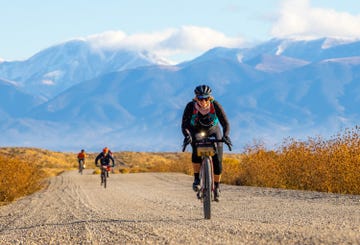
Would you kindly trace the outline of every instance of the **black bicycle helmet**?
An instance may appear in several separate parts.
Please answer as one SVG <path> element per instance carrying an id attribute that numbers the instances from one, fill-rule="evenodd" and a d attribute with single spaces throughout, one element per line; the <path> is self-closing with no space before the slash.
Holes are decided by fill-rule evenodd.
<path id="1" fill-rule="evenodd" d="M 197 97 L 205 98 L 210 97 L 212 91 L 210 87 L 206 85 L 200 85 L 195 88 L 194 92 Z"/>

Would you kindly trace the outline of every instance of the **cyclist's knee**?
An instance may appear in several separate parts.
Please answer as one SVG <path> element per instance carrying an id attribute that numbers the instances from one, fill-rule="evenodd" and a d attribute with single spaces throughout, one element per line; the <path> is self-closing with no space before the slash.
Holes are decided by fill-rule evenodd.
<path id="1" fill-rule="evenodd" d="M 202 161 L 201 157 L 197 156 L 197 154 L 193 153 L 192 156 L 192 162 L 195 163 L 201 163 Z"/>
<path id="2" fill-rule="evenodd" d="M 219 159 L 217 155 L 215 155 L 213 159 L 214 174 L 219 175 L 221 175 L 222 171 L 222 163 Z"/>
<path id="3" fill-rule="evenodd" d="M 217 166 L 216 168 L 214 164 L 214 174 L 217 175 L 221 175 L 222 173 L 222 168 L 220 167 L 217 168 Z"/>

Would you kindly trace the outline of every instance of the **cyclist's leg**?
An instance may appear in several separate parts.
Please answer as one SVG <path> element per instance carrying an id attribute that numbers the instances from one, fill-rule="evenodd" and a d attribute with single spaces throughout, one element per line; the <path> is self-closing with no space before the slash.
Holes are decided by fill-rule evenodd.
<path id="1" fill-rule="evenodd" d="M 220 185 L 222 170 L 223 149 L 223 143 L 219 142 L 218 144 L 217 142 L 217 151 L 215 155 L 213 157 L 214 179 L 215 190 L 214 191 L 214 197 L 215 201 L 219 201 L 220 193 Z M 219 127 L 213 127 L 208 134 L 216 137 L 216 139 L 221 139 L 222 135 Z"/>
<path id="2" fill-rule="evenodd" d="M 223 146 L 219 144 L 221 144 L 220 142 L 217 147 L 217 152 L 213 157 L 214 176 L 215 187 L 218 187 L 221 179 L 222 170 L 222 166 L 223 150 Z"/>
<path id="3" fill-rule="evenodd" d="M 192 161 L 194 176 L 193 189 L 194 191 L 198 191 L 200 184 L 200 169 L 201 157 L 197 156 L 196 149 L 196 148 L 193 144 L 192 147 Z"/>
<path id="4" fill-rule="evenodd" d="M 219 153 L 223 150 L 218 148 L 218 152 L 217 154 L 213 156 L 213 160 L 214 176 L 214 200 L 218 202 L 220 198 L 220 185 L 222 170 L 222 163 L 221 161 L 222 157 Z"/>
<path id="5" fill-rule="evenodd" d="M 213 159 L 214 175 L 214 199 L 215 201 L 219 201 L 220 195 L 220 185 L 222 169 L 222 164 L 220 160 L 219 159 L 219 155 L 214 155 Z"/>

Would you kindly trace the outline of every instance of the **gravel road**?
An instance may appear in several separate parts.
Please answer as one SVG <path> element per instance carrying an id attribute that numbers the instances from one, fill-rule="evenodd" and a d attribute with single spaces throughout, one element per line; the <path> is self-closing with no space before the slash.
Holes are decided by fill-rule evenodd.
<path id="1" fill-rule="evenodd" d="M 107 190 L 100 186 L 100 175 L 93 175 L 91 170 L 86 170 L 82 176 L 75 171 L 67 172 L 50 180 L 50 185 L 46 189 L 8 205 L 0 207 L 0 244 L 360 244 L 360 196 L 338 195 L 313 192 L 294 191 L 265 188 L 245 187 L 222 185 L 221 201 L 212 205 L 212 220 L 203 220 L 202 206 L 191 189 L 192 177 L 183 174 L 169 173 L 110 174 Z"/>

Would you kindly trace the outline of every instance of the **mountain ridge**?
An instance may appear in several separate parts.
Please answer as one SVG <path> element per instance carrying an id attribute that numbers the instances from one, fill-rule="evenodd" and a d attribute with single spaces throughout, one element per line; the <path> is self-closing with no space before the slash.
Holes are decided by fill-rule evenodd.
<path id="1" fill-rule="evenodd" d="M 224 107 L 230 120 L 232 137 L 235 151 L 241 151 L 242 147 L 255 139 L 260 139 L 270 145 L 281 141 L 287 137 L 303 138 L 319 134 L 327 136 L 335 134 L 339 130 L 356 124 L 359 119 L 357 105 L 360 99 L 359 93 L 360 53 L 357 48 L 360 42 L 344 43 L 329 45 L 328 38 L 312 41 L 270 40 L 252 48 L 240 49 L 219 47 L 210 50 L 190 61 L 172 65 L 165 65 L 161 63 L 144 63 L 141 59 L 125 69 L 113 70 L 123 64 L 130 64 L 134 57 L 138 60 L 138 54 L 131 53 L 130 58 L 123 53 L 112 53 L 112 57 L 122 54 L 123 60 L 106 68 L 106 61 L 102 70 L 107 72 L 92 73 L 90 79 L 78 80 L 70 86 L 65 85 L 41 103 L 27 107 L 15 116 L 2 108 L 9 104 L 3 101 L 0 104 L 0 113 L 7 114 L 7 119 L 0 121 L 0 127 L 9 141 L 0 141 L 0 145 L 12 144 L 16 145 L 45 146 L 45 148 L 71 150 L 79 148 L 94 149 L 100 145 L 108 145 L 121 150 L 164 151 L 179 151 L 182 140 L 180 126 L 182 113 L 186 103 L 192 99 L 195 86 L 205 83 L 212 87 L 214 96 Z M 0 63 L 0 77 L 4 77 L 4 72 L 10 64 Z M 86 64 L 97 61 L 99 57 L 90 55 Z M 37 90 L 37 86 L 30 84 L 28 90 Z M 81 52 L 75 48 L 71 55 Z M 40 56 L 35 56 L 31 57 L 36 61 Z M 25 83 L 14 80 L 18 85 Z M 19 63 L 12 64 L 19 69 Z M 19 77 L 15 73 L 10 77 Z M 18 98 L 25 96 L 19 93 Z"/>

